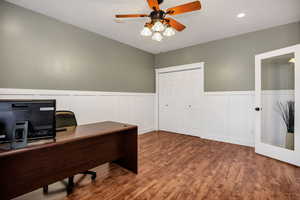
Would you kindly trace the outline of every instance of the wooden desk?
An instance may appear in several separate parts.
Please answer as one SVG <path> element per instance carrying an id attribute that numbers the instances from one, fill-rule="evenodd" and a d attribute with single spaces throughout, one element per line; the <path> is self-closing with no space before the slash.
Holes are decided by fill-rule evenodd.
<path id="1" fill-rule="evenodd" d="M 137 126 L 129 125 L 113 122 L 100 122 L 102 123 L 89 124 L 76 127 L 76 129 L 57 133 L 56 141 L 43 144 L 32 144 L 24 149 L 6 151 L 0 150 L 0 200 L 10 199 L 63 179 L 77 174 L 90 169 L 107 162 L 115 162 L 121 166 L 135 173 L 138 173 L 138 153 Z"/>

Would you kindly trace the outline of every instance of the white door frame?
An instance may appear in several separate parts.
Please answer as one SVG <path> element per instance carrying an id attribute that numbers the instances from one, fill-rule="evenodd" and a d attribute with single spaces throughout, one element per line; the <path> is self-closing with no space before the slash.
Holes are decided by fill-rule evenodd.
<path id="1" fill-rule="evenodd" d="M 291 53 L 295 53 L 295 57 L 296 61 L 295 66 L 295 109 L 296 107 L 295 114 L 295 132 L 294 136 L 295 142 L 295 147 L 294 151 L 264 143 L 261 142 L 261 128 L 262 112 L 256 112 L 255 117 L 255 152 L 266 156 L 299 166 L 300 166 L 300 105 L 300 45 L 297 45 L 285 48 L 277 50 L 268 52 L 261 54 L 255 56 L 255 107 L 262 108 L 261 93 L 262 92 L 261 85 L 261 60 Z"/>
<path id="2" fill-rule="evenodd" d="M 173 72 L 190 70 L 199 69 L 203 69 L 202 77 L 201 78 L 203 82 L 203 87 L 204 85 L 204 62 L 200 62 L 198 63 L 189 64 L 183 65 L 174 66 L 170 67 L 160 68 L 155 69 L 156 88 L 155 101 L 155 113 L 154 111 L 155 119 L 155 130 L 159 130 L 159 74 L 164 73 L 169 73 Z"/>

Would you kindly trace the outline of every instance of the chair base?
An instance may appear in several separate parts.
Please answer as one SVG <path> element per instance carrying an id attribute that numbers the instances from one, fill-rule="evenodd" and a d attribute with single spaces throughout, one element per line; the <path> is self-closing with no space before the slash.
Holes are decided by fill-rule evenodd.
<path id="1" fill-rule="evenodd" d="M 68 184 L 66 189 L 67 191 L 67 195 L 69 195 L 73 192 L 75 184 L 74 181 L 74 176 L 72 176 L 68 178 Z M 91 175 L 91 178 L 93 182 L 96 179 L 97 175 L 97 173 L 93 171 L 86 171 L 79 174 L 90 175 Z M 49 187 L 48 185 L 44 186 L 43 187 L 43 193 L 46 194 L 48 193 Z"/>
<path id="2" fill-rule="evenodd" d="M 96 179 L 97 175 L 97 173 L 93 171 L 87 171 L 80 173 L 86 175 L 91 175 L 91 179 L 94 180 Z"/>

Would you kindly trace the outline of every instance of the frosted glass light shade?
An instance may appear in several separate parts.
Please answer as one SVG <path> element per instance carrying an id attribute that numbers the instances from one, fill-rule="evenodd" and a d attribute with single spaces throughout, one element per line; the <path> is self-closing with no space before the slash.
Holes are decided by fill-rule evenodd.
<path id="1" fill-rule="evenodd" d="M 168 29 L 167 27 L 163 34 L 165 36 L 170 37 L 175 35 L 175 31 L 172 27 L 168 27 Z"/>
<path id="2" fill-rule="evenodd" d="M 161 33 L 157 32 L 155 32 L 152 37 L 152 39 L 159 42 L 162 41 L 163 37 L 162 37 Z"/>
<path id="3" fill-rule="evenodd" d="M 141 35 L 143 36 L 147 36 L 145 37 L 150 36 L 152 35 L 152 30 L 151 32 L 150 28 L 146 27 L 145 26 L 141 32 Z"/>
<path id="4" fill-rule="evenodd" d="M 165 26 L 159 21 L 157 21 L 152 28 L 153 31 L 158 32 L 162 32 L 165 28 Z"/>

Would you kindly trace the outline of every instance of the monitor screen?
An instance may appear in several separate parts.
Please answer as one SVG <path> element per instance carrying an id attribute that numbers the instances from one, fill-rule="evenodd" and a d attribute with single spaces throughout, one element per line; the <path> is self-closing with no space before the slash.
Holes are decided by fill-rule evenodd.
<path id="1" fill-rule="evenodd" d="M 11 142 L 13 133 L 13 131 L 18 124 L 26 122 L 28 123 L 28 135 L 27 139 L 30 140 L 44 139 L 55 138 L 55 122 L 56 100 L 0 100 L 0 143 Z"/>

